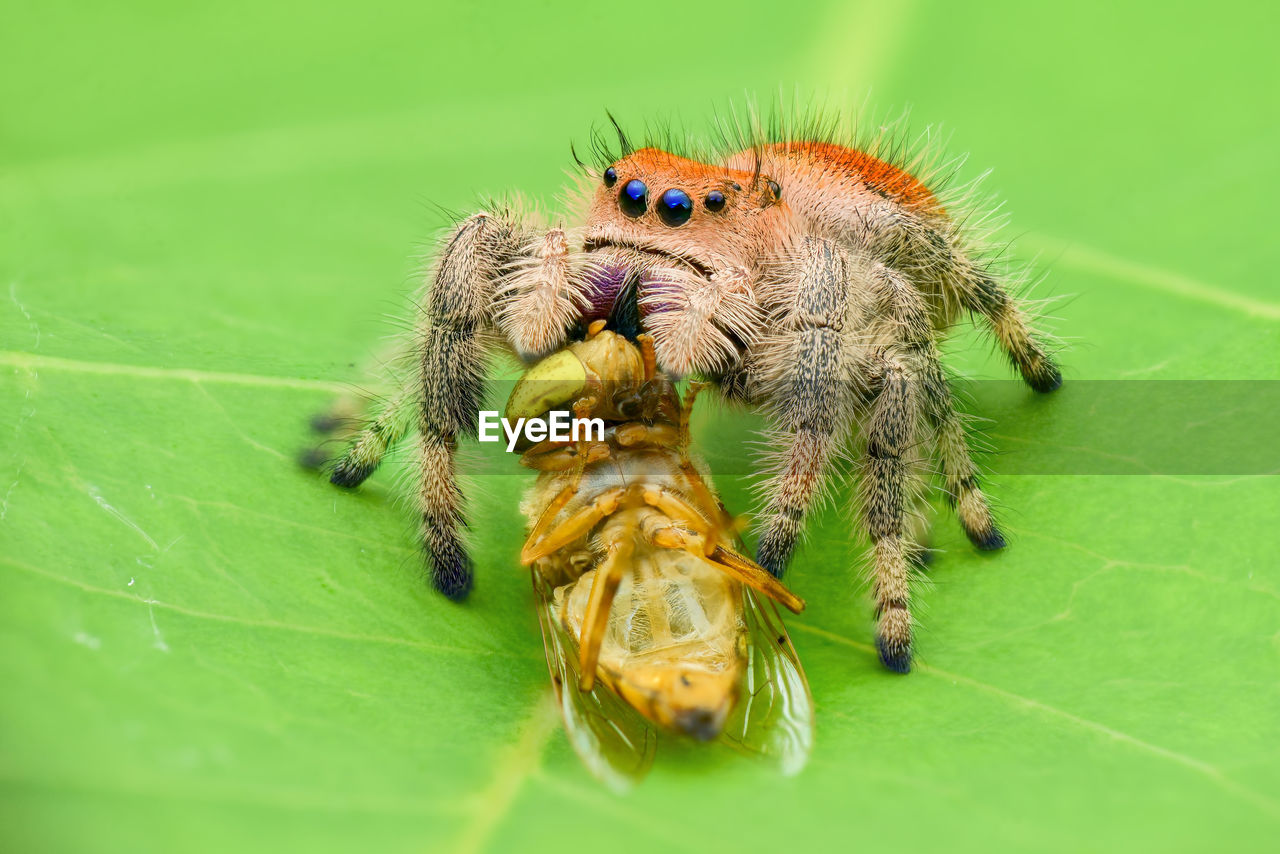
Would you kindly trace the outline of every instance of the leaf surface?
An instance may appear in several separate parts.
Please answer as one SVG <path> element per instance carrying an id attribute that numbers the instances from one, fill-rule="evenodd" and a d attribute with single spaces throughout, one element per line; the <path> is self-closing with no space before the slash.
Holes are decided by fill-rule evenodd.
<path id="1" fill-rule="evenodd" d="M 1280 478 L 1234 475 L 998 474 L 987 479 L 1012 546 L 998 555 L 975 554 L 946 515 L 937 522 L 916 672 L 904 679 L 880 670 L 844 497 L 818 518 L 788 580 L 811 607 L 787 622 L 811 683 L 817 715 L 813 760 L 794 780 L 730 755 L 664 744 L 649 780 L 622 800 L 593 784 L 567 745 L 551 704 L 528 580 L 518 567 L 520 478 L 495 471 L 472 480 L 478 587 L 462 608 L 428 592 L 392 467 L 355 494 L 337 491 L 293 464 L 311 414 L 351 381 L 403 306 L 440 213 L 513 188 L 550 203 L 570 157 L 609 105 L 631 124 L 675 114 L 701 129 L 712 108 L 747 91 L 830 91 L 832 104 L 912 105 L 914 127 L 940 121 L 1009 203 L 1018 258 L 1040 257 L 1069 383 L 1053 398 L 975 399 L 998 460 L 1036 452 L 1008 439 L 1090 411 L 1075 381 L 1280 379 L 1273 188 L 1278 180 L 1273 11 L 1257 6 L 1118 10 L 1111 5 L 957 4 L 656 4 L 577 13 L 529 4 L 370 4 L 293 8 L 232 0 L 216 5 L 6 6 L 0 40 L 4 151 L 0 177 L 0 832 L 6 850 L 660 850 L 791 850 L 808 843 L 866 848 L 1248 849 L 1280 832 L 1280 578 L 1275 557 Z M 1009 377 L 979 337 L 964 332 L 949 346 L 951 367 L 979 380 Z M 747 485 L 732 472 L 719 480 L 734 511 L 749 509 Z"/>

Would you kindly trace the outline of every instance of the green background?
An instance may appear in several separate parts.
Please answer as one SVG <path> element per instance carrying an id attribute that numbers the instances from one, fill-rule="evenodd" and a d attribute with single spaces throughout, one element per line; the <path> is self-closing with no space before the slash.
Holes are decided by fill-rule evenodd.
<path id="1" fill-rule="evenodd" d="M 1280 170 L 1274 14 L 1252 5 L 778 3 L 548 4 L 4 3 L 0 10 L 0 823 L 6 850 L 601 850 L 795 850 L 811 842 L 863 849 L 938 848 L 1240 850 L 1280 834 L 1280 574 L 1275 567 L 1280 478 L 1236 476 L 993 476 L 1011 548 L 980 556 L 941 518 L 915 673 L 902 679 L 879 669 L 843 504 L 819 518 L 789 580 L 811 607 L 789 623 L 815 695 L 817 739 L 810 767 L 793 780 L 718 751 L 665 750 L 649 780 L 625 799 L 606 794 L 578 765 L 547 702 L 547 676 L 518 548 L 517 478 L 492 475 L 473 482 L 479 581 L 464 608 L 432 596 L 420 576 L 411 520 L 389 471 L 356 494 L 341 493 L 293 465 L 307 422 L 392 330 L 444 209 L 467 210 L 481 194 L 517 189 L 552 204 L 570 154 L 610 108 L 631 124 L 675 116 L 697 129 L 728 102 L 797 91 L 884 114 L 911 105 L 913 127 L 941 123 L 1009 205 L 1019 258 L 1038 259 L 1066 349 L 1064 391 L 1007 408 L 1007 423 L 1073 409 L 1072 379 L 1280 379 L 1274 197 Z M 962 334 L 949 363 L 973 378 L 1009 376 L 978 337 Z M 744 485 L 730 482 L 730 506 L 747 509 Z"/>

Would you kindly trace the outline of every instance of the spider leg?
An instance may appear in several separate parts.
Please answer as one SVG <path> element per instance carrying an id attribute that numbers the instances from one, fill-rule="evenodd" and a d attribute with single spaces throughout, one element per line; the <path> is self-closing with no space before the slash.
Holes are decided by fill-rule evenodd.
<path id="1" fill-rule="evenodd" d="M 349 470 L 339 477 L 344 481 L 351 479 L 354 472 L 363 467 L 374 470 L 389 447 L 399 441 L 412 421 L 414 397 L 412 386 L 404 381 L 413 361 L 410 343 L 402 336 L 372 360 L 377 369 L 370 377 L 370 385 L 364 388 L 352 387 L 330 402 L 326 408 L 312 417 L 310 426 L 318 438 L 317 444 L 305 448 L 299 456 L 299 462 L 306 468 L 328 471 L 332 475 L 341 466 Z M 338 440 L 347 446 L 341 458 L 333 459 L 328 445 Z M 352 447 L 357 436 L 366 443 L 358 450 Z"/>
<path id="2" fill-rule="evenodd" d="M 473 428 L 485 392 L 486 350 L 482 337 L 489 327 L 496 281 L 518 251 L 519 234 L 511 222 L 481 213 L 464 220 L 454 233 L 437 265 L 436 276 L 419 321 L 421 399 L 418 407 L 419 445 L 419 508 L 421 516 L 421 535 L 435 588 L 453 600 L 465 598 L 473 582 L 473 565 L 459 530 L 466 527 L 463 494 L 457 480 L 456 459 L 457 435 Z"/>
<path id="3" fill-rule="evenodd" d="M 1060 387 L 1063 380 L 1059 368 L 1032 330 L 1027 315 L 1012 296 L 1003 289 L 991 273 L 966 263 L 957 265 L 954 275 L 948 277 L 958 291 L 960 299 L 965 308 L 983 315 L 994 332 L 997 341 L 1028 385 L 1037 392 L 1048 393 Z"/>
<path id="4" fill-rule="evenodd" d="M 378 467 L 389 449 L 395 446 L 403 437 L 413 421 L 414 407 L 418 400 L 418 390 L 411 384 L 403 384 L 377 414 L 351 441 L 343 455 L 337 460 L 331 473 L 330 483 L 347 488 L 353 488 L 368 478 Z"/>
<path id="5" fill-rule="evenodd" d="M 798 253 L 775 284 L 776 291 L 788 294 L 788 303 L 776 322 L 779 334 L 761 342 L 754 353 L 753 397 L 767 402 L 775 432 L 771 436 L 781 448 L 771 458 L 772 470 L 765 484 L 765 508 L 761 518 L 762 533 L 757 549 L 757 562 L 777 578 L 782 576 L 803 528 L 805 517 L 822 490 L 824 479 L 847 436 L 850 422 L 847 404 L 848 356 L 844 339 L 849 287 L 847 258 L 842 248 L 829 241 L 811 238 L 804 241 Z"/>
<path id="6" fill-rule="evenodd" d="M 1054 391 L 1063 383 L 1060 370 L 1031 327 L 1030 319 L 1019 303 L 1001 285 L 994 274 L 972 258 L 963 246 L 954 224 L 908 214 L 895 206 L 882 206 L 858 219 L 860 235 L 850 237 L 871 255 L 921 281 L 932 280 L 946 303 L 958 302 L 964 309 L 982 316 L 993 330 L 996 340 L 1029 386 L 1041 393 Z M 950 323 L 949 312 L 943 311 L 945 322 Z"/>
<path id="7" fill-rule="evenodd" d="M 484 396 L 488 356 L 496 335 L 523 356 L 560 344 L 570 321 L 565 319 L 580 296 L 561 273 L 568 265 L 564 232 L 554 229 L 539 235 L 510 210 L 476 213 L 459 223 L 447 239 L 434 269 L 434 279 L 421 302 L 415 337 L 417 379 L 392 398 L 392 404 L 355 438 L 333 472 L 332 482 L 350 489 L 373 473 L 388 448 L 407 430 L 409 407 L 417 404 L 419 501 L 422 541 L 433 587 L 452 599 L 460 600 L 468 594 L 473 580 L 472 563 L 461 535 L 466 526 L 463 491 L 459 487 L 455 460 L 458 434 L 473 433 Z"/>
<path id="8" fill-rule="evenodd" d="M 644 320 L 646 330 L 652 333 L 658 362 L 669 372 L 679 376 L 694 371 L 714 374 L 725 371 L 739 358 L 738 341 L 752 342 L 763 322 L 763 313 L 752 290 L 750 274 L 745 269 L 729 268 L 705 277 L 683 269 L 663 269 L 654 273 L 638 303 L 649 311 Z"/>
<path id="9" fill-rule="evenodd" d="M 1006 545 L 978 483 L 978 469 L 972 458 L 963 423 L 956 412 L 949 384 L 943 371 L 939 354 L 932 337 L 927 303 L 922 293 L 900 273 L 880 264 L 869 264 L 863 276 L 878 303 L 871 313 L 889 326 L 884 337 L 894 339 L 915 378 L 922 412 L 933 434 L 948 503 L 954 508 L 969 539 L 981 550 L 996 550 Z"/>
<path id="10" fill-rule="evenodd" d="M 522 359 L 529 361 L 555 350 L 564 341 L 565 331 L 588 305 L 587 297 L 575 280 L 569 235 L 564 228 L 554 227 L 542 233 L 527 236 L 519 253 L 499 280 L 495 292 L 497 307 L 494 318 L 496 327 L 512 345 Z"/>
<path id="11" fill-rule="evenodd" d="M 908 538 L 907 515 L 915 475 L 912 470 L 919 402 L 917 385 L 898 357 L 885 357 L 867 425 L 865 453 L 859 487 L 862 520 L 871 539 L 875 612 L 877 616 L 876 645 L 883 666 L 898 673 L 909 673 L 912 653 L 912 620 L 909 609 L 911 561 L 915 547 Z"/>

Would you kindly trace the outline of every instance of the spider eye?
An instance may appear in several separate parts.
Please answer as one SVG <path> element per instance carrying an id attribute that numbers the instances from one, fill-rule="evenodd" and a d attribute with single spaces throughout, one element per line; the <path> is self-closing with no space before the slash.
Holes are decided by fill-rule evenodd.
<path id="1" fill-rule="evenodd" d="M 659 215 L 663 222 L 669 226 L 676 227 L 682 225 L 689 220 L 693 209 L 693 203 L 687 193 L 678 189 L 669 189 L 662 194 L 658 208 Z"/>
<path id="2" fill-rule="evenodd" d="M 705 202 L 705 206 L 709 211 L 716 212 L 723 210 L 725 206 L 726 200 L 724 195 L 721 191 L 713 190 L 706 195 Z"/>
<path id="3" fill-rule="evenodd" d="M 637 179 L 632 179 L 624 185 L 619 195 L 619 205 L 624 214 L 633 218 L 641 216 L 646 210 L 648 201 L 647 188 L 643 182 Z"/>
<path id="4" fill-rule="evenodd" d="M 772 195 L 774 201 L 776 202 L 781 200 L 781 186 L 776 182 L 771 180 L 766 183 L 768 183 L 768 187 Z"/>
<path id="5" fill-rule="evenodd" d="M 608 167 L 603 174 L 603 182 L 606 187 L 611 187 L 617 182 L 617 171 L 612 167 Z"/>

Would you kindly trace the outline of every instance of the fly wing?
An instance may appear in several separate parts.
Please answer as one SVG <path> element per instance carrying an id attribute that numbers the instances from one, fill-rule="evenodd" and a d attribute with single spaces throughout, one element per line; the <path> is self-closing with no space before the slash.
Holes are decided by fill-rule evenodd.
<path id="1" fill-rule="evenodd" d="M 774 602 L 761 600 L 754 590 L 744 585 L 742 590 L 747 642 L 746 664 L 739 698 L 724 725 L 721 738 L 737 750 L 767 757 L 777 763 L 785 775 L 797 774 L 807 762 L 813 739 L 813 704 L 806 677 Z"/>
<path id="2" fill-rule="evenodd" d="M 657 735 L 652 726 L 599 678 L 590 692 L 579 690 L 579 669 L 576 645 L 562 624 L 555 607 L 553 586 L 535 569 L 532 573 L 536 606 L 542 631 L 547 662 L 570 743 L 589 770 L 615 791 L 624 791 L 647 773 L 655 755 Z"/>

